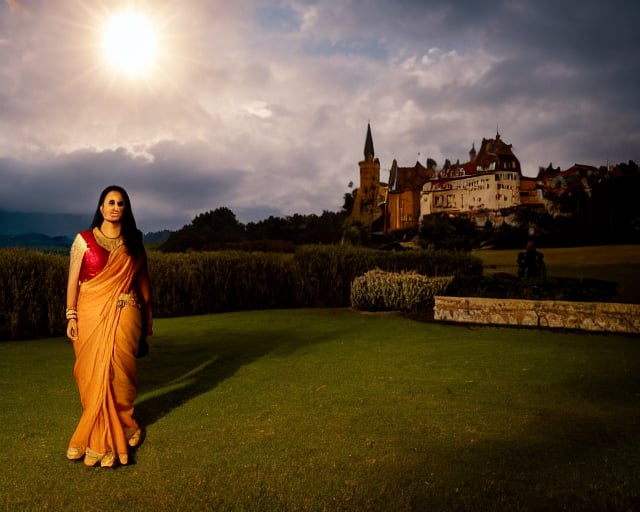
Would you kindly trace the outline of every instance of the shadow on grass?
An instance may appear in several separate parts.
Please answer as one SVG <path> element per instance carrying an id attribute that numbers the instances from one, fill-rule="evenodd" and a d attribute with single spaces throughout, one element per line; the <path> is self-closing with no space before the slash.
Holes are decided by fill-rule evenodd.
<path id="1" fill-rule="evenodd" d="M 139 361 L 140 387 L 134 415 L 142 426 L 147 427 L 190 400 L 213 389 L 220 383 L 231 377 L 242 367 L 272 352 L 285 355 L 304 346 L 324 341 L 324 337 L 303 336 L 293 331 L 257 330 L 252 332 L 241 326 L 238 332 L 208 332 L 202 335 L 187 335 L 190 341 L 175 343 L 175 335 L 167 344 L 162 337 L 154 337 L 149 357 Z"/>
<path id="2" fill-rule="evenodd" d="M 412 497 L 411 505 L 414 510 L 586 510 L 640 510 L 640 418 L 635 407 L 640 391 L 640 381 L 637 376 L 620 374 L 607 379 L 599 377 L 569 380 L 564 384 L 576 398 L 575 407 L 550 406 L 518 416 L 514 413 L 511 433 L 503 439 L 475 439 L 472 434 L 454 446 L 443 444 L 435 448 L 427 444 L 417 449 L 425 454 L 424 465 L 409 466 L 407 478 L 413 481 L 431 481 L 431 485 L 424 487 Z M 433 459 L 448 461 L 443 475 L 433 474 Z"/>
<path id="3" fill-rule="evenodd" d="M 434 451 L 431 446 L 427 460 L 436 459 L 449 461 L 445 474 L 435 475 L 429 464 L 413 467 L 405 477 L 411 481 L 430 482 L 413 495 L 411 503 L 412 510 L 455 510 L 459 511 L 490 510 L 638 510 L 640 503 L 638 468 L 638 443 L 637 424 L 614 424 L 608 419 L 566 412 L 544 411 L 535 417 L 525 419 L 526 424 L 518 438 L 480 441 L 452 450 L 446 447 Z"/>

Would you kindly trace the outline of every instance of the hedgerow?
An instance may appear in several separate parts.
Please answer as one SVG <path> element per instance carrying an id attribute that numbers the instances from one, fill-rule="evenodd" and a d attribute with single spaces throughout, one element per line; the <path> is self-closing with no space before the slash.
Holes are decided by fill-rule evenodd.
<path id="1" fill-rule="evenodd" d="M 58 334 L 64 329 L 65 323 L 64 312 L 66 296 L 66 274 L 68 266 L 68 257 L 58 254 L 42 253 L 24 249 L 13 248 L 0 250 L 0 339 L 14 339 Z"/>
<path id="2" fill-rule="evenodd" d="M 340 246 L 301 246 L 294 254 L 233 251 L 171 253 L 149 252 L 149 264 L 154 300 L 154 313 L 158 318 L 241 310 L 310 307 L 349 307 L 351 284 L 356 277 L 376 268 L 392 272 L 412 271 L 426 276 L 471 275 L 479 276 L 482 272 L 482 262 L 466 253 L 422 250 L 395 252 Z M 20 339 L 64 334 L 65 326 L 66 284 L 68 272 L 68 256 L 21 249 L 1 249 L 0 257 L 0 339 Z"/>

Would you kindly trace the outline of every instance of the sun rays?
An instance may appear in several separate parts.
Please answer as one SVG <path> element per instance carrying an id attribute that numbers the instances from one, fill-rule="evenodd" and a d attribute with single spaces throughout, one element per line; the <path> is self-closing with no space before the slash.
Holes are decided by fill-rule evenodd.
<path id="1" fill-rule="evenodd" d="M 142 77 L 151 72 L 157 64 L 158 50 L 158 32 L 150 17 L 143 12 L 132 10 L 125 10 L 114 13 L 107 19 L 102 31 L 102 47 L 107 64 L 114 72 L 121 73 L 130 78 Z"/>

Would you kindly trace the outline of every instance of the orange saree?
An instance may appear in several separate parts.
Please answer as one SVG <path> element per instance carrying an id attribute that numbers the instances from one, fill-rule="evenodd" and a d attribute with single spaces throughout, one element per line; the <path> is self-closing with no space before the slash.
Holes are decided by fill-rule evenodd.
<path id="1" fill-rule="evenodd" d="M 69 443 L 68 458 L 77 458 L 85 456 L 85 460 L 101 461 L 103 465 L 112 465 L 116 456 L 122 464 L 128 464 L 128 447 L 136 445 L 140 437 L 140 429 L 133 416 L 134 401 L 137 393 L 137 376 L 136 353 L 142 330 L 142 320 L 141 311 L 135 296 L 131 291 L 133 282 L 141 264 L 128 254 L 122 245 L 111 252 L 105 267 L 97 276 L 80 284 L 77 307 L 78 319 L 78 339 L 73 343 L 76 360 L 73 371 L 74 378 L 78 386 L 82 408 L 82 415 Z"/>

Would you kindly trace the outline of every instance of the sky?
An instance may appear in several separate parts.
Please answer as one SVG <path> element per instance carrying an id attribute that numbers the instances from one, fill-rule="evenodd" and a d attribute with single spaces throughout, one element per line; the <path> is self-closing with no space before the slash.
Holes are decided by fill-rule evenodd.
<path id="1" fill-rule="evenodd" d="M 181 228 L 201 212 L 229 207 L 243 224 L 277 216 L 341 210 L 344 194 L 358 183 L 367 125 L 371 126 L 376 157 L 381 161 L 381 181 L 386 181 L 394 158 L 400 166 L 413 166 L 416 161 L 467 161 L 470 148 L 499 133 L 521 162 L 523 175 L 536 176 L 540 165 L 567 168 L 577 162 L 596 166 L 640 160 L 640 2 L 576 0 L 233 0 L 145 1 L 57 0 L 1 0 L 0 15 L 0 210 L 93 215 L 101 189 L 115 183 L 127 189 L 138 225 L 144 232 Z M 135 13 L 135 20 L 147 20 L 133 41 L 118 32 L 124 56 L 111 50 L 110 23 L 121 12 Z M 123 60 L 133 55 L 139 59 L 125 66 Z M 149 31 L 152 43 L 140 38 Z"/>

